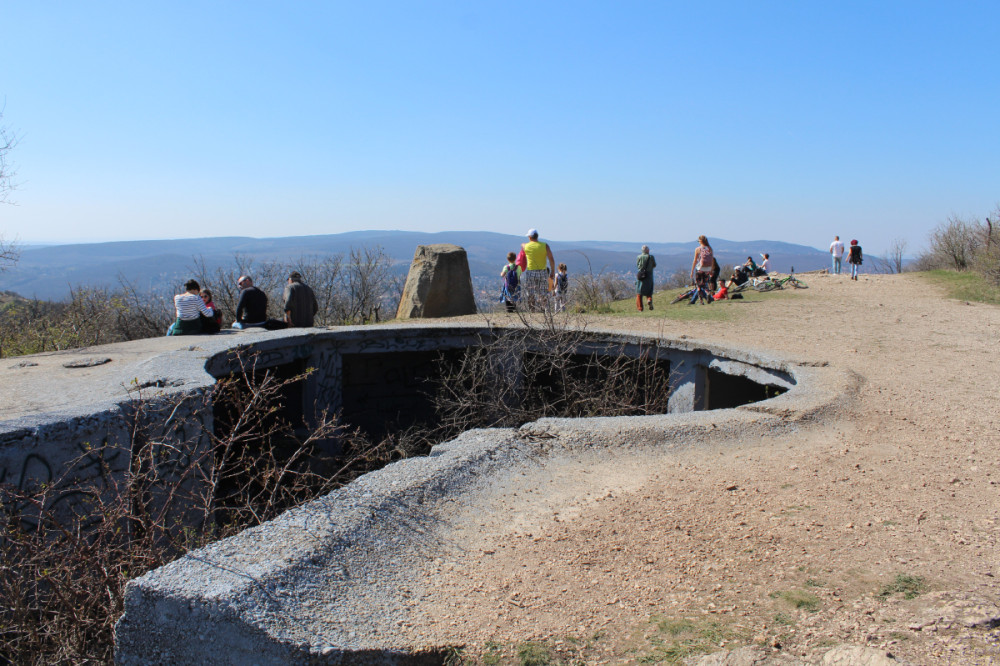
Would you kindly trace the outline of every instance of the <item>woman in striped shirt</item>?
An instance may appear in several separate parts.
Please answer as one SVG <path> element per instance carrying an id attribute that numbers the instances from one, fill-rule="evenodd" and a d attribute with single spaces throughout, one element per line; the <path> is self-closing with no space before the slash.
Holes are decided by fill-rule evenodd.
<path id="1" fill-rule="evenodd" d="M 174 300 L 177 319 L 168 330 L 168 335 L 185 335 L 198 334 L 202 332 L 200 316 L 213 317 L 213 309 L 206 305 L 200 294 L 200 286 L 198 282 L 192 279 L 185 283 L 185 293 L 175 295 Z"/>

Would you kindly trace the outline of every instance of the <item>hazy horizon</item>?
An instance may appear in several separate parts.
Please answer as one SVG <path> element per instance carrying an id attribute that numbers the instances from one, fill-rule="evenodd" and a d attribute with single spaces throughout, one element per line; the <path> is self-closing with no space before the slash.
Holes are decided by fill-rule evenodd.
<path id="1" fill-rule="evenodd" d="M 518 234 L 533 226 L 550 239 L 626 237 L 644 243 L 697 237 L 770 238 L 824 249 L 836 233 L 878 253 L 900 237 L 915 251 L 924 246 L 930 230 L 953 214 L 981 219 L 1000 202 L 1000 129 L 991 112 L 1000 102 L 1000 59 L 994 53 L 1000 3 L 833 2 L 654 2 L 402 2 L 276 4 L 254 0 L 215 3 L 127 4 L 99 0 L 84 4 L 5 3 L 0 58 L 9 64 L 0 87 L 1 123 L 21 139 L 7 158 L 17 172 L 16 206 L 0 206 L 0 235 L 28 242 L 83 242 L 227 236 L 310 235 L 372 229 L 505 231 Z"/>

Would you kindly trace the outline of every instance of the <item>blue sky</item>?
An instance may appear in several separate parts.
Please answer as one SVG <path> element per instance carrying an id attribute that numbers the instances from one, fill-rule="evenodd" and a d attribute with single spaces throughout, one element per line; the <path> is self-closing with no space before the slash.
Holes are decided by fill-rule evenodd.
<path id="1" fill-rule="evenodd" d="M 1000 203 L 1000 58 L 995 30 L 1000 23 L 1000 2 L 542 2 L 37 2 L 0 0 L 3 123 L 23 137 L 11 157 L 18 171 L 17 206 L 0 206 L 0 234 L 25 241 L 74 241 L 246 235 L 258 237 L 328 233 L 366 229 L 523 231 L 536 226 L 547 239 L 608 239 L 644 242 L 681 241 L 702 234 L 734 240 L 775 239 L 826 248 L 833 234 L 859 239 L 868 251 L 881 251 L 893 238 L 906 238 L 912 251 L 923 245 L 929 230 L 952 214 L 982 218 Z"/>

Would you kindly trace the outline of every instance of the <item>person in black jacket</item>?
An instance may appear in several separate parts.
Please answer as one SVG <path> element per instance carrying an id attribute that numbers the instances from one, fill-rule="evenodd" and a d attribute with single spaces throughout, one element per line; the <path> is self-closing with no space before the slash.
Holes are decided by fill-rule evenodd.
<path id="1" fill-rule="evenodd" d="M 267 320 L 267 296 L 261 290 L 254 286 L 251 278 L 247 276 L 241 276 L 237 283 L 241 291 L 240 297 L 236 309 L 236 320 L 231 327 L 238 329 L 250 327 L 263 327 Z"/>
<path id="2" fill-rule="evenodd" d="M 856 281 L 862 264 L 863 262 L 862 249 L 857 240 L 851 240 L 850 245 L 848 262 L 851 266 L 851 279 Z"/>

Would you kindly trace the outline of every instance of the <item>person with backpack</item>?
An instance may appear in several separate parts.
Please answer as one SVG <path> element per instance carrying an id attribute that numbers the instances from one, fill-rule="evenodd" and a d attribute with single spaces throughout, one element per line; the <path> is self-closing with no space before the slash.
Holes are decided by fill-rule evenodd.
<path id="1" fill-rule="evenodd" d="M 554 280 L 554 311 L 559 312 L 564 310 L 567 302 L 568 282 L 568 266 L 564 263 L 560 263 Z"/>
<path id="2" fill-rule="evenodd" d="M 653 311 L 653 302 L 652 298 L 654 289 L 654 285 L 653 270 L 656 266 L 655 258 L 650 254 L 650 248 L 645 244 L 641 249 L 641 254 L 637 256 L 636 265 L 637 269 L 636 280 L 636 302 L 637 310 L 643 312 L 643 298 L 646 297 L 649 310 Z"/>
<path id="3" fill-rule="evenodd" d="M 507 256 L 507 263 L 503 268 L 501 272 L 501 278 L 502 284 L 501 295 L 507 312 L 514 312 L 516 308 L 516 304 L 520 296 L 520 281 L 522 270 L 520 266 L 516 263 L 517 255 L 513 252 L 509 252 Z"/>
<path id="4" fill-rule="evenodd" d="M 851 265 L 851 279 L 857 281 L 860 268 L 863 262 L 862 249 L 857 240 L 851 240 L 850 243 L 848 263 Z"/>
<path id="5" fill-rule="evenodd" d="M 696 287 L 689 304 L 694 306 L 700 297 L 703 304 L 713 302 L 713 297 L 707 288 L 711 278 L 715 260 L 713 251 L 705 235 L 700 235 L 698 239 L 699 245 L 694 254 L 691 271 L 691 278 Z"/>

